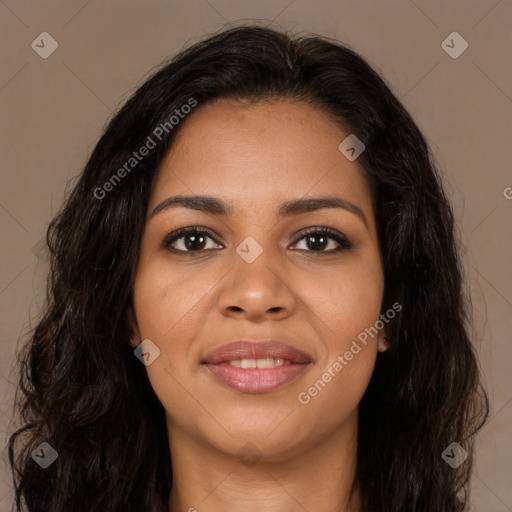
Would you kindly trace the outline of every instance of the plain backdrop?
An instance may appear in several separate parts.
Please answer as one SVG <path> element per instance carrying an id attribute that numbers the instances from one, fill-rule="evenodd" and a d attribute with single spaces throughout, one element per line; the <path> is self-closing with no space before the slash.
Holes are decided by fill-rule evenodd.
<path id="1" fill-rule="evenodd" d="M 50 219 L 58 212 L 71 179 L 81 171 L 108 119 L 161 62 L 192 43 L 228 25 L 254 20 L 273 22 L 273 26 L 301 34 L 312 33 L 336 39 L 357 51 L 381 74 L 412 115 L 427 138 L 442 171 L 456 215 L 466 276 L 474 307 L 473 333 L 491 402 L 491 418 L 478 438 L 473 483 L 473 510 L 485 512 L 512 512 L 511 457 L 512 395 L 510 369 L 512 350 L 512 231 L 512 149 L 512 2 L 508 0 L 415 0 L 374 1 L 294 0 L 196 0 L 178 1 L 48 0 L 40 3 L 29 0 L 0 0 L 0 146 L 1 150 L 0 171 L 0 339 L 2 354 L 0 361 L 1 433 L 3 446 L 12 427 L 12 399 L 16 381 L 15 352 L 21 338 L 33 327 L 44 297 L 47 262 L 40 245 Z M 11 478 L 4 461 L 0 471 L 0 512 L 10 510 L 12 501 Z M 52 50 L 52 44 L 58 48 L 45 58 L 39 54 Z"/>

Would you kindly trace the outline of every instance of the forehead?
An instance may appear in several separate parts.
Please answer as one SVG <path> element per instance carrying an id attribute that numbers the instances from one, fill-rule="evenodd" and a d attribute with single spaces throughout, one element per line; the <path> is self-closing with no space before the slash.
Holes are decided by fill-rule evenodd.
<path id="1" fill-rule="evenodd" d="M 169 151 L 160 166 L 149 207 L 171 194 L 205 194 L 223 197 L 231 204 L 267 206 L 274 200 L 282 201 L 291 198 L 339 193 L 349 200 L 360 204 L 368 215 L 372 215 L 370 192 L 362 167 L 355 161 L 350 161 L 339 151 L 338 146 L 349 134 L 325 111 L 305 102 L 289 100 L 268 101 L 253 103 L 231 100 L 220 100 L 197 107 L 182 123 Z"/>

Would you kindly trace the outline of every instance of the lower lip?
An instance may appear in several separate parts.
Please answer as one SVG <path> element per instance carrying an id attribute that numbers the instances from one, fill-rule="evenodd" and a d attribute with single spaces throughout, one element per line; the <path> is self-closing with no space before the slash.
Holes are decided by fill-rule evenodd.
<path id="1" fill-rule="evenodd" d="M 245 369 L 232 366 L 228 364 L 204 364 L 215 378 L 226 385 L 232 388 L 245 393 L 264 393 L 275 389 L 297 378 L 310 364 L 304 364 L 292 363 L 292 364 L 271 368 L 257 369 L 259 368 Z"/>

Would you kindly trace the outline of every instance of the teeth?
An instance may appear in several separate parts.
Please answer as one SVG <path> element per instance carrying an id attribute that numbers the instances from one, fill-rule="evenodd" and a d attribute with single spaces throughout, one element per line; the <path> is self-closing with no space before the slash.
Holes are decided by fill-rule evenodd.
<path id="1" fill-rule="evenodd" d="M 283 361 L 281 360 L 275 360 L 271 358 L 266 358 L 268 359 L 260 359 L 256 360 L 256 364 L 258 368 L 271 368 L 279 365 L 277 363 Z"/>
<path id="2" fill-rule="evenodd" d="M 285 364 L 290 364 L 289 360 L 285 362 L 283 359 L 279 358 L 274 359 L 272 358 L 267 358 L 263 359 L 251 359 L 233 360 L 229 361 L 230 366 L 245 368 L 270 368 L 283 366 Z"/>

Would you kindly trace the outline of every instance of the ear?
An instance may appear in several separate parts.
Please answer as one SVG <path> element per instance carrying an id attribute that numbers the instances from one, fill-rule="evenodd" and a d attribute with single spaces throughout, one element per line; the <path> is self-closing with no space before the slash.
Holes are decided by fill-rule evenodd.
<path id="1" fill-rule="evenodd" d="M 129 343 L 134 349 L 142 342 L 141 337 L 135 313 L 131 305 L 127 309 L 127 321 L 131 331 L 132 335 Z"/>
<path id="2" fill-rule="evenodd" d="M 378 340 L 378 352 L 384 352 L 389 348 L 388 344 L 386 340 L 386 333 L 384 332 L 380 334 Z"/>

